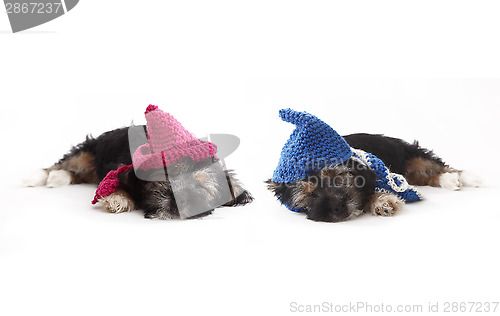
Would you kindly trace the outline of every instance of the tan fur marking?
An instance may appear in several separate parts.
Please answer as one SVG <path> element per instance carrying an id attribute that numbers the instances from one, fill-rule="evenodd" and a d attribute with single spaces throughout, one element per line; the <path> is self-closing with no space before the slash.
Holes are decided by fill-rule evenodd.
<path id="1" fill-rule="evenodd" d="M 293 202 L 295 206 L 301 207 L 305 207 L 310 203 L 313 198 L 312 194 L 318 185 L 314 182 L 308 181 L 298 181 L 297 184 L 296 188 L 294 191 L 293 198 Z"/>
<path id="2" fill-rule="evenodd" d="M 92 183 L 97 184 L 99 183 L 96 171 L 95 160 L 95 156 L 87 152 L 82 152 L 64 161 L 59 164 L 54 165 L 51 169 L 55 170 L 59 170 L 61 169 L 69 171 L 72 177 L 71 184 L 88 183 Z"/>
<path id="3" fill-rule="evenodd" d="M 87 152 L 81 152 L 81 153 L 71 158 L 68 162 L 68 163 L 70 170 L 81 171 L 85 171 L 94 170 L 95 168 L 95 156 Z"/>
<path id="4" fill-rule="evenodd" d="M 439 187 L 439 178 L 442 173 L 452 170 L 451 168 L 447 167 L 430 160 L 418 157 L 408 160 L 406 164 L 406 171 L 405 178 L 408 180 L 409 184 L 416 185 L 431 185 L 429 186 Z"/>
<path id="5" fill-rule="evenodd" d="M 309 194 L 313 192 L 316 188 L 316 184 L 312 182 L 306 181 L 302 181 L 298 182 L 301 184 L 301 190 L 303 194 Z"/>
<path id="6" fill-rule="evenodd" d="M 347 167 L 343 166 L 335 166 L 330 168 L 322 170 L 321 172 L 321 176 L 322 178 L 326 178 L 333 179 L 349 171 L 349 170 Z"/>

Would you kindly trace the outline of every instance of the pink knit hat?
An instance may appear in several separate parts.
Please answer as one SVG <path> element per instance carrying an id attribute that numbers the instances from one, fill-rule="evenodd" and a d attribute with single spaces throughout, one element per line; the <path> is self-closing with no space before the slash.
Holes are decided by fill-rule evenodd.
<path id="1" fill-rule="evenodd" d="M 217 149 L 215 144 L 197 139 L 188 131 L 171 115 L 161 110 L 156 106 L 150 104 L 145 111 L 147 125 L 148 143 L 144 144 L 137 148 L 132 157 L 133 165 L 123 166 L 116 170 L 110 171 L 98 186 L 94 199 L 91 203 L 96 204 L 101 197 L 107 196 L 116 191 L 119 187 L 118 175 L 122 172 L 128 171 L 133 168 L 146 171 L 150 169 L 165 168 L 177 162 L 184 157 L 189 157 L 196 162 L 215 156 Z"/>
<path id="2" fill-rule="evenodd" d="M 188 131 L 170 114 L 162 111 L 157 106 L 149 105 L 146 110 L 145 114 L 147 123 L 148 143 L 141 146 L 135 151 L 132 158 L 135 169 L 147 170 L 155 168 L 160 168 L 167 167 L 177 162 L 183 157 L 190 157 L 193 161 L 197 162 L 210 157 L 214 157 L 217 150 L 217 146 L 209 142 L 200 140 L 195 137 Z"/>

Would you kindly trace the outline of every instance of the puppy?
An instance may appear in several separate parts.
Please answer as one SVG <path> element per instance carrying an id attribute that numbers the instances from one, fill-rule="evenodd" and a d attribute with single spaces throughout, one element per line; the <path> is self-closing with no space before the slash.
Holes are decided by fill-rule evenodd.
<path id="1" fill-rule="evenodd" d="M 216 202 L 223 189 L 229 187 L 231 200 L 221 206 L 233 206 L 247 204 L 253 200 L 252 195 L 244 189 L 231 170 L 224 170 L 222 165 L 219 161 L 209 158 L 194 162 L 190 157 L 186 157 L 167 168 L 144 171 L 138 176 L 133 168 L 118 175 L 119 189 L 115 192 L 100 199 L 108 212 L 114 213 L 127 212 L 137 208 L 143 210 L 146 218 L 170 219 L 203 217 L 212 213 L 213 209 L 219 206 Z M 89 137 L 82 143 L 76 146 L 58 162 L 49 168 L 44 169 L 24 179 L 24 186 L 37 186 L 58 187 L 73 184 L 88 183 L 99 184 L 109 172 L 123 166 L 132 164 L 128 128 L 122 128 L 107 132 L 96 138 Z M 205 211 L 192 213 L 193 209 L 200 209 L 200 204 L 208 207 Z M 160 181 L 151 181 L 143 180 L 153 178 Z M 147 127 L 143 126 L 145 133 Z"/>
<path id="2" fill-rule="evenodd" d="M 404 201 L 395 194 L 376 191 L 374 183 L 376 179 L 376 173 L 353 156 L 341 164 L 331 167 L 309 172 L 306 179 L 289 183 L 276 183 L 270 179 L 266 182 L 269 188 L 282 203 L 298 210 L 306 212 L 307 218 L 315 221 L 334 222 L 349 220 L 367 212 L 377 216 L 392 216 L 404 205 Z M 469 173 L 452 168 L 446 164 L 430 150 L 420 147 L 417 141 L 411 144 L 399 139 L 381 135 L 363 134 L 351 134 L 343 137 L 350 146 L 373 154 L 382 160 L 391 172 L 402 174 L 409 184 L 422 186 L 426 185 L 454 190 L 458 190 L 463 186 L 471 186 L 476 187 L 480 185 L 480 180 Z"/>

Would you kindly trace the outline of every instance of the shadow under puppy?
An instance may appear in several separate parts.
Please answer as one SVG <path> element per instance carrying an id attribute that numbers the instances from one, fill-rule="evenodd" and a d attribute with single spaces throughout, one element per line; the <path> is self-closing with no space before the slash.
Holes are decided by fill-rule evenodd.
<path id="1" fill-rule="evenodd" d="M 101 202 L 109 212 L 115 213 L 126 212 L 136 208 L 143 210 L 146 218 L 170 219 L 185 218 L 195 218 L 209 215 L 216 207 L 242 205 L 253 201 L 251 194 L 244 189 L 231 170 L 224 170 L 222 164 L 216 157 L 217 147 L 212 143 L 197 139 L 191 134 L 171 115 L 162 111 L 151 104 L 145 111 L 147 126 L 134 126 L 134 130 L 142 131 L 142 140 L 140 133 L 130 133 L 129 128 L 122 128 L 107 132 L 96 138 L 87 137 L 86 141 L 76 146 L 58 162 L 51 167 L 40 171 L 23 180 L 26 186 L 40 186 L 57 187 L 71 184 L 88 183 L 99 184 L 93 203 Z M 130 146 L 135 142 L 138 146 L 131 151 Z"/>
<path id="2" fill-rule="evenodd" d="M 326 123 L 306 112 L 297 112 L 290 109 L 280 110 L 280 116 L 284 121 L 292 123 L 297 126 L 283 148 L 278 166 L 274 172 L 273 177 L 267 181 L 268 187 L 283 204 L 292 211 L 306 213 L 308 219 L 317 221 L 336 222 L 352 219 L 366 212 L 379 216 L 392 216 L 407 202 L 419 201 L 422 197 L 419 192 L 409 184 L 429 185 L 458 190 L 462 185 L 479 186 L 479 180 L 470 174 L 451 168 L 429 150 L 419 147 L 418 143 L 410 144 L 401 140 L 380 135 L 356 134 L 342 137 Z"/>

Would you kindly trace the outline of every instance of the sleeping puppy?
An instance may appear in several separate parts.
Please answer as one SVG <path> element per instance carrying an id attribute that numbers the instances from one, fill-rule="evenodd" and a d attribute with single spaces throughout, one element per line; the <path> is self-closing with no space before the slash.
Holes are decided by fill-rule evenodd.
<path id="1" fill-rule="evenodd" d="M 292 211 L 306 213 L 307 218 L 315 221 L 336 222 L 352 219 L 366 212 L 379 216 L 391 216 L 401 209 L 405 202 L 413 202 L 421 199 L 420 193 L 410 185 L 441 187 L 452 190 L 458 190 L 463 186 L 480 186 L 480 179 L 468 173 L 452 168 L 430 150 L 420 147 L 417 141 L 411 144 L 399 139 L 381 135 L 363 134 L 353 134 L 342 137 L 328 125 L 316 117 L 306 112 L 297 112 L 290 109 L 284 109 L 279 112 L 282 119 L 297 126 L 282 151 L 280 161 L 271 179 L 266 181 L 268 189 L 272 191 L 279 201 Z M 336 158 L 340 162 L 319 164 L 314 161 L 319 157 Z"/>
<path id="2" fill-rule="evenodd" d="M 268 187 L 284 204 L 293 205 L 307 213 L 307 218 L 316 221 L 336 222 L 352 219 L 366 212 L 379 216 L 392 216 L 404 205 L 404 201 L 395 194 L 376 192 L 374 184 L 376 177 L 375 173 L 352 156 L 344 163 L 317 171 L 310 172 L 306 179 L 287 184 L 273 182 L 270 178 L 267 182 Z M 391 171 L 402 175 L 412 185 L 441 187 L 452 190 L 458 190 L 463 186 L 479 186 L 481 182 L 477 177 L 469 173 L 452 168 L 446 164 L 430 150 L 420 147 L 417 141 L 411 144 L 399 139 L 381 135 L 363 134 L 351 134 L 343 137 L 350 146 L 373 154 L 382 160 Z"/>
<path id="3" fill-rule="evenodd" d="M 114 213 L 127 212 L 137 208 L 143 210 L 146 218 L 168 219 L 189 218 L 196 218 L 211 214 L 214 208 L 221 206 L 233 206 L 247 204 L 253 200 L 251 194 L 243 188 L 241 184 L 235 177 L 233 171 L 224 169 L 221 162 L 211 157 L 196 161 L 188 157 L 184 157 L 165 168 L 152 168 L 146 171 L 129 168 L 117 175 L 118 189 L 106 196 L 98 196 L 98 201 L 102 203 L 108 212 Z M 24 186 L 37 186 L 58 187 L 73 184 L 87 183 L 98 184 L 103 180 L 110 171 L 131 165 L 133 161 L 129 144 L 129 128 L 122 128 L 107 132 L 96 138 L 89 137 L 82 143 L 76 146 L 57 163 L 24 179 Z M 145 132 L 147 126 L 142 126 Z M 220 197 L 225 194 L 226 198 Z"/>

